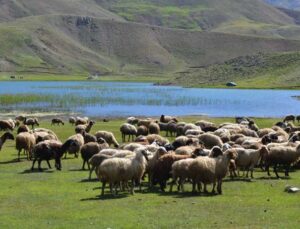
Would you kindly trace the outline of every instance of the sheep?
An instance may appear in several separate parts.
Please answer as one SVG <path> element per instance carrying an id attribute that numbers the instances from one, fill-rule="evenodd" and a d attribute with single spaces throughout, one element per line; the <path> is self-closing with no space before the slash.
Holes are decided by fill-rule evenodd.
<path id="1" fill-rule="evenodd" d="M 168 139 L 164 138 L 159 135 L 153 134 L 146 136 L 145 139 L 149 144 L 153 144 L 151 143 L 155 142 L 161 146 L 165 146 L 163 145 L 169 144 L 169 143 Z M 142 138 L 137 138 L 136 141 L 138 141 Z"/>
<path id="2" fill-rule="evenodd" d="M 95 133 L 95 135 L 97 139 L 99 138 L 103 138 L 109 145 L 110 147 L 113 143 L 114 147 L 118 148 L 119 146 L 119 144 L 116 139 L 113 133 L 112 132 L 104 131 L 99 131 Z"/>
<path id="3" fill-rule="evenodd" d="M 143 125 L 142 125 L 138 127 L 137 130 L 137 134 L 135 135 L 139 136 L 142 135 L 143 136 L 147 136 L 149 132 L 147 127 Z"/>
<path id="4" fill-rule="evenodd" d="M 295 122 L 296 118 L 294 115 L 289 115 L 284 118 L 283 122 L 289 122 L 290 121 Z"/>
<path id="5" fill-rule="evenodd" d="M 195 124 L 195 125 L 200 127 L 204 132 L 213 131 L 217 130 L 217 128 L 215 124 L 214 123 L 203 120 L 199 120 L 201 121 L 197 121 Z"/>
<path id="6" fill-rule="evenodd" d="M 30 130 L 28 126 L 26 125 L 23 125 L 19 126 L 17 130 L 17 134 L 21 133 L 22 132 L 29 132 Z"/>
<path id="7" fill-rule="evenodd" d="M 191 135 L 198 136 L 204 133 L 202 130 L 198 129 L 190 129 L 186 131 L 185 134 L 186 136 Z"/>
<path id="8" fill-rule="evenodd" d="M 173 121 L 177 123 L 178 122 L 177 118 L 171 116 L 161 115 L 160 120 L 160 122 L 165 123 L 170 123 L 168 122 Z"/>
<path id="9" fill-rule="evenodd" d="M 90 170 L 90 165 L 88 161 L 92 158 L 91 157 L 99 152 L 103 149 L 109 148 L 109 145 L 104 141 L 106 140 L 102 139 L 102 143 L 100 144 L 96 142 L 90 142 L 82 146 L 80 151 L 81 155 L 81 156 L 83 160 L 82 170 L 85 170 L 85 163 L 89 164 L 88 165 L 88 169 Z"/>
<path id="10" fill-rule="evenodd" d="M 155 122 L 151 122 L 149 126 L 149 133 L 152 134 L 159 134 L 160 132 L 160 126 Z"/>
<path id="11" fill-rule="evenodd" d="M 0 138 L 0 152 L 3 146 L 7 139 L 8 140 L 14 140 L 14 136 L 9 132 L 7 132 L 3 134 Z"/>
<path id="12" fill-rule="evenodd" d="M 117 184 L 121 182 L 126 183 L 130 180 L 132 181 L 131 194 L 134 194 L 134 189 L 136 180 L 140 187 L 141 191 L 141 179 L 145 171 L 148 158 L 147 157 L 147 153 L 145 150 L 141 150 L 136 153 L 135 158 L 111 158 L 104 160 L 98 168 L 97 173 L 98 177 L 102 182 L 102 190 L 101 194 L 103 197 L 105 187 L 107 182 L 111 183 L 110 184 L 110 188 L 112 195 L 115 187 L 115 194 L 117 194 Z"/>
<path id="13" fill-rule="evenodd" d="M 25 125 L 28 125 L 32 127 L 33 130 L 35 125 L 39 126 L 39 123 L 37 118 L 25 118 L 23 122 Z"/>
<path id="14" fill-rule="evenodd" d="M 75 117 L 71 117 L 69 118 L 69 122 L 71 125 L 75 125 L 76 121 L 76 118 Z"/>
<path id="15" fill-rule="evenodd" d="M 53 118 L 51 121 L 51 125 L 56 125 L 54 124 L 60 125 L 60 124 L 64 125 L 64 123 L 62 119 L 58 118 Z"/>
<path id="16" fill-rule="evenodd" d="M 208 193 L 207 192 L 206 185 L 212 183 L 213 183 L 213 186 L 212 193 L 215 193 L 215 189 L 216 183 L 217 181 L 217 190 L 219 194 L 222 194 L 222 179 L 226 176 L 230 162 L 236 158 L 237 154 L 235 150 L 233 149 L 228 149 L 223 155 L 216 158 L 204 157 L 199 157 L 197 158 L 193 161 L 192 162 L 189 167 L 190 173 L 193 180 L 193 191 L 195 191 L 195 185 L 201 182 L 204 184 L 204 192 Z"/>
<path id="17" fill-rule="evenodd" d="M 42 131 L 32 131 L 34 132 L 30 132 L 34 134 L 36 140 L 36 144 L 37 143 L 47 140 L 58 140 L 57 136 L 54 134 L 48 133 L 50 132 Z"/>
<path id="18" fill-rule="evenodd" d="M 154 169 L 159 158 L 164 155 L 168 153 L 167 150 L 163 147 L 159 147 L 154 154 L 152 158 L 149 159 L 146 170 L 146 173 L 148 173 L 149 185 L 149 187 L 152 187 L 152 181 L 153 169 Z"/>
<path id="19" fill-rule="evenodd" d="M 32 150 L 34 146 L 36 143 L 36 139 L 33 133 L 25 132 L 21 132 L 23 133 L 19 133 L 16 137 L 16 148 L 18 151 L 18 161 L 20 161 L 20 153 L 23 148 L 24 150 L 27 155 L 27 160 L 30 160 L 32 156 Z"/>
<path id="20" fill-rule="evenodd" d="M 199 141 L 199 142 L 204 143 L 202 144 L 206 147 L 204 148 L 210 149 L 214 147 L 215 146 L 217 146 L 222 147 L 223 143 L 220 137 L 217 136 L 209 133 L 204 133 L 206 134 L 203 134 L 198 137 Z"/>
<path id="21" fill-rule="evenodd" d="M 175 149 L 180 148 L 178 147 L 189 145 L 194 143 L 198 143 L 199 142 L 197 138 L 190 138 L 186 136 L 180 136 L 178 137 L 174 140 L 172 144 Z"/>
<path id="22" fill-rule="evenodd" d="M 173 163 L 180 160 L 194 157 L 198 155 L 199 150 L 198 149 L 191 155 L 177 155 L 173 153 L 166 154 L 160 157 L 157 162 L 153 168 L 152 173 L 152 178 L 151 183 L 154 185 L 158 183 L 160 186 L 161 191 L 163 192 L 165 191 L 166 183 L 169 178 L 171 178 L 171 172 Z"/>
<path id="23" fill-rule="evenodd" d="M 296 119 L 299 124 L 300 120 L 300 115 L 296 116 Z"/>
<path id="24" fill-rule="evenodd" d="M 87 133 L 84 132 L 83 135 L 84 139 L 84 143 L 86 144 L 90 142 L 97 142 L 97 137 L 91 134 Z M 100 137 L 99 139 L 101 139 Z"/>
<path id="25" fill-rule="evenodd" d="M 151 119 L 146 119 L 142 120 L 139 120 L 137 124 L 137 126 L 146 126 L 148 128 L 151 122 L 153 122 L 153 120 Z"/>
<path id="26" fill-rule="evenodd" d="M 237 153 L 237 157 L 235 160 L 236 167 L 246 169 L 247 173 L 246 174 L 247 179 L 248 177 L 249 170 L 251 173 L 251 178 L 253 178 L 253 172 L 254 168 L 258 163 L 260 159 L 265 157 L 265 156 L 268 152 L 268 150 L 266 146 L 262 146 L 259 150 L 251 149 L 235 148 L 235 149 Z"/>
<path id="27" fill-rule="evenodd" d="M 184 191 L 184 181 L 188 178 L 192 178 L 191 176 L 189 167 L 191 164 L 195 159 L 196 158 L 187 158 L 189 159 L 185 159 L 177 161 L 172 165 L 172 177 L 173 179 L 170 186 L 170 192 L 172 192 L 173 185 L 177 182 L 178 177 L 179 179 L 178 191 Z M 207 156 L 214 158 L 216 158 L 223 155 L 223 153 L 220 147 L 216 146 L 214 147 L 213 147 L 211 151 L 206 153 L 205 151 L 199 151 L 200 153 L 200 155 L 198 153 L 198 156 Z M 200 192 L 200 182 L 198 185 L 198 189 Z"/>
<path id="28" fill-rule="evenodd" d="M 178 124 L 176 122 L 172 121 L 168 122 L 167 125 L 166 135 L 167 137 L 170 133 L 171 138 L 173 135 L 176 135 L 178 130 Z"/>
<path id="29" fill-rule="evenodd" d="M 61 165 L 61 158 L 66 150 L 68 148 L 72 146 L 76 146 L 77 142 L 73 140 L 67 140 L 63 145 L 60 141 L 54 140 L 46 140 L 35 145 L 32 150 L 33 154 L 33 161 L 32 165 L 31 170 L 34 170 L 34 166 L 36 161 L 38 161 L 38 169 L 41 170 L 41 161 L 46 160 L 49 168 L 51 169 L 51 164 L 50 166 L 49 160 L 54 159 L 55 161 L 55 166 L 57 170 L 61 170 L 62 166 Z"/>
<path id="30" fill-rule="evenodd" d="M 273 133 L 271 134 L 276 134 L 276 130 L 275 132 L 272 128 L 264 128 L 259 130 L 258 129 L 257 133 L 260 138 L 264 136 Z"/>
<path id="31" fill-rule="evenodd" d="M 81 148 L 84 144 L 84 139 L 82 135 L 80 134 L 76 134 L 71 136 L 66 140 L 72 140 L 78 143 L 74 145 L 72 145 L 68 148 L 67 149 L 65 152 L 65 156 L 64 158 L 68 157 L 67 156 L 67 151 L 70 154 L 74 154 L 75 158 L 76 158 L 79 156 L 77 155 Z"/>
<path id="32" fill-rule="evenodd" d="M 127 157 L 129 158 L 135 156 L 135 155 L 132 151 L 126 150 L 111 149 L 107 148 L 109 149 L 103 149 L 98 153 L 94 155 L 89 159 L 88 164 L 90 164 L 89 179 L 90 181 L 92 172 L 95 170 L 97 171 L 97 169 L 104 159 L 110 158 L 113 157 L 123 158 Z"/>
<path id="33" fill-rule="evenodd" d="M 75 126 L 81 125 L 85 125 L 88 124 L 89 118 L 85 117 L 84 118 L 78 117 L 76 117 Z"/>
<path id="34" fill-rule="evenodd" d="M 127 123 L 134 125 L 138 124 L 139 120 L 138 118 L 132 117 L 128 117 L 127 119 Z"/>
<path id="35" fill-rule="evenodd" d="M 275 172 L 277 178 L 279 178 L 279 176 L 277 170 L 277 165 L 281 165 L 285 166 L 285 176 L 289 176 L 289 172 L 290 166 L 298 160 L 300 156 L 300 144 L 296 147 L 282 146 L 272 147 L 267 153 L 264 157 L 263 160 L 265 163 L 266 171 L 270 177 L 270 173 L 269 168 L 272 164 L 274 167 L 274 174 Z"/>
<path id="36" fill-rule="evenodd" d="M 125 142 L 126 135 L 128 135 L 128 141 L 130 141 L 130 136 L 133 142 L 134 141 L 134 137 L 137 135 L 137 131 L 136 127 L 130 124 L 126 123 L 122 124 L 124 125 L 121 125 L 120 129 L 122 136 L 122 141 Z"/>
<path id="37" fill-rule="evenodd" d="M 10 122 L 7 120 L 0 120 L 0 131 L 13 131 L 14 127 L 11 122 Z"/>
<path id="38" fill-rule="evenodd" d="M 258 137 L 258 134 L 253 130 L 246 128 L 242 128 L 240 132 L 242 134 L 246 136 L 254 137 Z"/>
<path id="39" fill-rule="evenodd" d="M 89 123 L 88 124 L 76 125 L 75 129 L 75 133 L 78 133 L 76 134 L 80 133 L 82 134 L 84 132 L 89 133 L 92 127 L 95 123 L 94 121 L 89 121 Z"/>
<path id="40" fill-rule="evenodd" d="M 15 120 L 21 122 L 23 122 L 24 121 L 26 117 L 22 115 L 20 115 L 16 117 Z"/>

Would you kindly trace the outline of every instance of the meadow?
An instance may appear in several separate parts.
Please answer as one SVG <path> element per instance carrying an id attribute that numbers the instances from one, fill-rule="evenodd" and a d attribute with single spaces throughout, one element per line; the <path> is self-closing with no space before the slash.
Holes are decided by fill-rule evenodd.
<path id="1" fill-rule="evenodd" d="M 134 196 L 122 191 L 118 196 L 111 196 L 107 188 L 105 197 L 100 197 L 100 182 L 95 179 L 91 182 L 87 181 L 88 172 L 81 170 L 82 161 L 80 157 L 76 159 L 71 156 L 62 161 L 62 172 L 54 169 L 46 169 L 41 172 L 37 171 L 31 172 L 31 163 L 24 159 L 20 162 L 15 161 L 17 156 L 13 141 L 8 141 L 0 153 L 0 228 L 149 228 L 262 228 L 297 228 L 300 222 L 299 213 L 300 208 L 299 201 L 299 194 L 290 194 L 283 191 L 286 185 L 300 186 L 300 171 L 291 172 L 290 179 L 278 179 L 269 178 L 266 173 L 259 170 L 255 171 L 253 180 L 240 179 L 232 181 L 228 177 L 223 184 L 223 195 L 211 196 L 190 194 L 191 186 L 186 184 L 187 193 L 161 193 L 158 189 L 148 190 L 145 183 L 141 194 L 138 190 Z M 62 126 L 51 126 L 49 120 L 43 120 L 40 126 L 54 130 L 62 141 L 74 133 L 74 127 L 69 124 Z M 120 142 L 119 127 L 125 120 L 116 119 L 104 124 L 99 120 L 93 128 L 92 133 L 98 130 L 111 130 Z M 255 119 L 259 127 L 269 127 L 277 121 L 277 119 Z M 187 122 L 199 120 L 204 117 L 183 117 L 180 119 Z M 208 119 L 217 123 L 234 120 L 229 118 L 212 119 Z M 42 162 L 42 167 L 47 168 L 46 163 Z"/>

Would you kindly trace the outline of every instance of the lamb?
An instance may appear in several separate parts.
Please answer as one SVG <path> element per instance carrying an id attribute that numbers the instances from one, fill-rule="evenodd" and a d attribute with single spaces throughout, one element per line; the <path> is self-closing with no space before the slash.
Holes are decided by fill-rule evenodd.
<path id="1" fill-rule="evenodd" d="M 246 174 L 247 179 L 248 177 L 249 170 L 251 173 L 251 178 L 253 178 L 253 172 L 254 168 L 258 163 L 260 159 L 265 157 L 265 156 L 268 152 L 268 150 L 266 146 L 262 146 L 261 148 L 257 150 L 253 149 L 249 149 L 237 148 L 235 149 L 237 153 L 237 157 L 235 161 L 236 166 L 239 168 L 241 168 L 246 169 L 247 173 Z"/>
<path id="2" fill-rule="evenodd" d="M 222 147 L 223 143 L 220 137 L 217 136 L 209 133 L 206 133 L 199 136 L 199 142 L 204 143 L 202 144 L 206 147 L 204 148 L 210 149 L 214 147 L 215 146 L 217 146 Z"/>
<path id="3" fill-rule="evenodd" d="M 61 170 L 62 166 L 61 165 L 61 158 L 66 150 L 68 148 L 72 146 L 76 146 L 77 142 L 73 140 L 67 140 L 63 145 L 60 141 L 54 140 L 49 140 L 38 143 L 34 146 L 32 152 L 33 150 L 33 161 L 32 165 L 31 170 L 34 170 L 34 166 L 36 161 L 38 161 L 38 169 L 41 170 L 41 161 L 46 160 L 49 168 L 51 169 L 51 164 L 50 166 L 49 160 L 54 159 L 55 161 L 55 166 L 57 170 Z"/>
<path id="4" fill-rule="evenodd" d="M 32 156 L 32 150 L 34 146 L 36 143 L 36 139 L 33 133 L 26 132 L 22 132 L 16 136 L 16 148 L 18 151 L 18 161 L 20 161 L 20 152 L 21 152 L 23 148 L 24 150 L 27 155 L 27 160 L 30 160 Z"/>
<path id="5" fill-rule="evenodd" d="M 102 138 L 109 144 L 110 147 L 113 144 L 117 149 L 119 146 L 119 144 L 116 139 L 113 133 L 112 132 L 104 131 L 99 131 L 95 133 L 95 137 L 96 135 L 97 139 Z"/>
<path id="6" fill-rule="evenodd" d="M 141 136 L 147 136 L 149 132 L 147 127 L 143 125 L 142 125 L 138 127 L 137 130 L 137 136 L 143 135 Z"/>
<path id="7" fill-rule="evenodd" d="M 173 121 L 177 123 L 178 122 L 177 118 L 171 116 L 161 115 L 160 120 L 160 122 L 165 123 L 169 123 L 167 122 Z"/>
<path id="8" fill-rule="evenodd" d="M 32 127 L 33 130 L 35 125 L 39 126 L 39 123 L 37 118 L 24 118 L 26 119 L 22 122 L 26 125 L 28 125 Z"/>
<path id="9" fill-rule="evenodd" d="M 285 166 L 285 176 L 289 176 L 289 172 L 290 166 L 298 160 L 300 156 L 300 145 L 296 146 L 298 147 L 288 147 L 284 146 L 272 147 L 264 157 L 263 160 L 265 162 L 266 172 L 267 170 L 269 177 L 270 175 L 269 167 L 273 165 L 274 167 L 274 174 L 275 172 L 277 178 L 279 178 L 279 176 L 277 170 L 277 165 L 281 165 Z"/>
<path id="10" fill-rule="evenodd" d="M 190 172 L 191 176 L 193 179 L 193 191 L 195 191 L 195 185 L 201 182 L 204 184 L 204 192 L 208 193 L 207 192 L 206 185 L 212 183 L 213 183 L 213 186 L 212 193 L 215 193 L 215 189 L 216 183 L 217 181 L 217 190 L 219 194 L 222 194 L 222 179 L 226 176 L 228 169 L 231 160 L 235 159 L 237 155 L 236 151 L 233 149 L 228 149 L 223 155 L 216 158 L 204 157 L 199 157 L 194 160 L 189 167 Z"/>
<path id="11" fill-rule="evenodd" d="M 92 127 L 95 123 L 94 121 L 89 121 L 89 123 L 88 124 L 78 125 L 75 127 L 75 133 L 81 133 L 81 134 L 85 132 L 85 133 L 89 133 Z"/>
<path id="12" fill-rule="evenodd" d="M 14 127 L 8 120 L 0 120 L 0 131 L 13 131 Z"/>
<path id="13" fill-rule="evenodd" d="M 75 125 L 76 121 L 76 118 L 75 117 L 71 117 L 69 118 L 69 122 L 71 125 Z"/>
<path id="14" fill-rule="evenodd" d="M 120 129 L 122 136 L 122 141 L 125 142 L 126 135 L 128 135 L 128 141 L 130 141 L 130 136 L 133 142 L 134 141 L 134 137 L 137 135 L 137 131 L 136 127 L 130 124 L 126 123 L 122 124 L 124 125 L 121 125 Z"/>
<path id="15" fill-rule="evenodd" d="M 104 141 L 106 140 L 102 139 L 102 143 L 92 142 L 86 144 L 82 146 L 80 151 L 81 155 L 81 156 L 83 160 L 82 170 L 85 170 L 85 163 L 89 164 L 88 165 L 88 169 L 90 170 L 90 165 L 88 161 L 90 160 L 92 156 L 98 153 L 103 149 L 109 148 L 109 145 Z"/>
<path id="16" fill-rule="evenodd" d="M 84 139 L 82 135 L 80 134 L 76 134 L 71 136 L 66 140 L 72 140 L 76 142 L 78 144 L 74 144 L 67 148 L 65 152 L 65 159 L 67 156 L 67 151 L 70 154 L 74 154 L 75 158 L 79 157 L 78 156 L 77 154 L 78 154 L 81 148 L 84 144 Z"/>
<path id="17" fill-rule="evenodd" d="M 166 183 L 169 178 L 171 178 L 171 172 L 173 163 L 177 161 L 197 156 L 199 150 L 195 150 L 194 154 L 190 155 L 177 155 L 173 153 L 166 154 L 160 157 L 154 167 L 152 171 L 152 179 L 151 181 L 153 185 L 157 184 L 157 182 L 160 186 L 161 191 L 163 192 L 165 191 Z"/>
<path id="18" fill-rule="evenodd" d="M 151 122 L 149 126 L 149 133 L 152 134 L 159 134 L 160 130 L 160 126 L 155 122 Z"/>
<path id="19" fill-rule="evenodd" d="M 51 121 L 51 125 L 56 125 L 54 124 L 60 125 L 60 124 L 64 125 L 64 123 L 62 119 L 58 118 L 53 118 Z"/>
<path id="20" fill-rule="evenodd" d="M 28 126 L 26 125 L 23 125 L 19 126 L 17 130 L 17 134 L 21 133 L 22 132 L 29 132 L 30 130 Z"/>
<path id="21" fill-rule="evenodd" d="M 3 134 L 0 138 L 0 152 L 3 146 L 7 139 L 8 140 L 14 140 L 14 136 L 9 132 L 7 132 Z"/>
<path id="22" fill-rule="evenodd" d="M 105 187 L 107 182 L 111 183 L 110 184 L 110 190 L 113 195 L 113 188 L 115 188 L 115 194 L 117 194 L 117 185 L 121 182 L 126 183 L 130 180 L 132 181 L 131 192 L 133 195 L 134 193 L 135 181 L 140 185 L 140 191 L 141 189 L 141 179 L 145 171 L 148 158 L 147 157 L 147 152 L 144 150 L 142 150 L 137 152 L 134 158 L 111 158 L 104 160 L 98 168 L 97 173 L 98 177 L 102 182 L 102 190 L 101 194 L 103 197 Z"/>

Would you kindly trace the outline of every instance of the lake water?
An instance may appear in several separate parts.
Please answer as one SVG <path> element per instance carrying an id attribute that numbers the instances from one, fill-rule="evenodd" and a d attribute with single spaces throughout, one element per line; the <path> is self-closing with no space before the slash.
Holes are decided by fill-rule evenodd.
<path id="1" fill-rule="evenodd" d="M 205 115 L 216 117 L 250 116 L 259 117 L 281 117 L 287 114 L 300 114 L 300 101 L 292 97 L 300 95 L 300 90 L 249 90 L 227 89 L 207 89 L 172 87 L 170 86 L 154 86 L 149 83 L 129 83 L 107 82 L 0 82 L 0 113 L 15 111 L 20 112 L 74 112 L 89 116 L 113 116 L 117 117 L 124 116 L 158 116 L 162 114 L 177 115 Z"/>

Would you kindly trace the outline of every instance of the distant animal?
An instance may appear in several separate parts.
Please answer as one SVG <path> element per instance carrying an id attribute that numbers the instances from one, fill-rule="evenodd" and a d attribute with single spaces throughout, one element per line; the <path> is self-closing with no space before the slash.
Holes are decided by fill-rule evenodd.
<path id="1" fill-rule="evenodd" d="M 284 118 L 283 122 L 289 122 L 290 121 L 295 122 L 296 118 L 294 115 L 289 115 Z"/>
<path id="2" fill-rule="evenodd" d="M 35 125 L 39 126 L 39 123 L 37 118 L 25 118 L 23 122 L 24 124 L 32 127 L 33 130 Z"/>
<path id="3" fill-rule="evenodd" d="M 63 123 L 62 119 L 58 118 L 53 118 L 51 122 L 51 125 L 56 125 L 54 124 L 60 125 L 60 124 L 64 125 L 64 121 Z"/>

